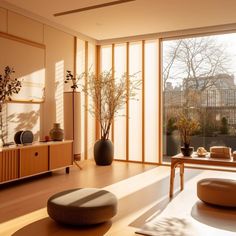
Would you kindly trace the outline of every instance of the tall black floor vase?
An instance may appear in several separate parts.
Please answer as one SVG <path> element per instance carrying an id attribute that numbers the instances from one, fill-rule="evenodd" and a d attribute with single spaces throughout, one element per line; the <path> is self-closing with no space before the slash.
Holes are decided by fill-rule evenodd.
<path id="1" fill-rule="evenodd" d="M 105 166 L 106 165 L 111 165 L 113 160 L 114 154 L 114 150 L 113 143 L 109 140 L 103 140 L 101 139 L 97 141 L 94 146 L 94 158 L 97 165 Z"/>

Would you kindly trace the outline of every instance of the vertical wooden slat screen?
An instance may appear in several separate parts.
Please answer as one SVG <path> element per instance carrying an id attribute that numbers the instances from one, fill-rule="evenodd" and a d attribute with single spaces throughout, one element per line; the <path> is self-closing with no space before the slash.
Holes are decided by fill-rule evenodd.
<path id="1" fill-rule="evenodd" d="M 146 41 L 142 40 L 142 162 L 146 161 L 145 160 L 145 42 Z"/>
<path id="2" fill-rule="evenodd" d="M 115 156 L 115 159 L 120 160 L 131 161 L 145 163 L 160 163 L 161 151 L 160 147 L 161 143 L 161 122 L 160 111 L 161 99 L 159 98 L 161 95 L 161 85 L 160 50 L 160 40 L 144 40 L 137 42 L 126 42 L 126 61 L 127 83 L 127 90 L 130 90 L 130 82 L 132 78 L 127 75 L 139 72 L 139 77 L 142 81 L 141 90 L 137 95 L 138 102 L 128 99 L 125 107 L 126 117 L 126 139 L 125 146 L 126 154 L 123 158 Z M 104 55 L 107 59 L 102 61 L 99 67 L 102 70 L 110 65 L 113 70 L 113 73 L 116 73 L 116 48 L 120 46 L 120 44 L 112 44 L 110 45 L 102 46 L 102 48 L 111 48 L 111 58 L 108 57 L 107 51 L 104 50 Z M 115 121 L 112 134 L 115 146 L 114 148 L 118 148 L 116 141 L 116 126 L 121 125 L 120 121 Z M 103 50 L 101 50 L 101 54 L 99 58 L 103 56 Z"/>
<path id="3" fill-rule="evenodd" d="M 126 161 L 130 160 L 129 159 L 129 114 L 128 116 L 129 112 L 129 97 L 127 97 L 126 110 Z M 127 87 L 127 93 L 129 90 L 129 42 L 127 42 L 126 45 L 126 71 L 127 75 L 126 79 Z"/>
<path id="4" fill-rule="evenodd" d="M 92 97 L 90 96 L 88 96 L 88 126 L 87 133 L 88 137 L 87 137 L 88 159 L 91 158 L 89 159 L 93 158 L 93 149 L 96 138 L 96 128 L 95 119 L 94 115 L 90 112 L 91 110 L 91 104 L 95 103 L 94 102 Z M 87 68 L 88 72 L 88 75 L 97 73 L 96 72 L 96 62 L 95 58 L 96 52 L 96 48 L 94 44 L 90 43 L 88 43 L 88 64 Z"/>
<path id="5" fill-rule="evenodd" d="M 77 38 L 76 51 L 76 68 L 75 70 L 78 75 L 79 75 L 85 72 L 85 41 L 81 40 L 82 39 Z M 79 135 L 81 142 L 81 158 L 84 159 L 85 157 L 85 116 L 85 97 L 84 92 L 81 92 L 81 97 L 80 95 L 81 103 L 80 111 L 81 113 L 80 117 L 81 121 L 81 133 L 77 135 Z M 84 80 L 79 81 L 80 85 L 84 85 Z"/>
<path id="6" fill-rule="evenodd" d="M 85 94 L 85 110 L 84 117 L 85 127 L 84 140 L 85 138 L 84 147 L 84 151 L 85 155 L 84 156 L 85 160 L 88 159 L 88 96 L 89 95 Z M 88 67 L 88 43 L 89 42 L 85 41 L 85 69 L 84 67 L 85 75 L 85 91 L 87 88 L 87 83 Z"/>
<path id="7" fill-rule="evenodd" d="M 162 123 L 163 125 L 162 119 L 163 121 L 162 112 L 162 104 L 163 99 L 162 95 L 162 62 L 161 64 L 162 58 L 162 39 L 158 39 L 157 41 L 158 49 L 157 53 L 158 57 L 157 68 L 158 66 L 158 75 L 157 82 L 158 80 L 157 87 L 158 87 L 157 90 L 159 94 L 158 113 L 159 120 L 158 125 L 158 131 L 159 137 L 158 135 L 158 140 L 157 144 L 159 148 L 158 157 L 158 163 L 161 164 L 163 159 L 163 141 L 162 134 L 163 136 L 162 129 Z"/>
<path id="8" fill-rule="evenodd" d="M 101 46 L 97 45 L 96 48 L 96 54 L 95 58 L 96 62 L 96 75 L 97 79 L 99 79 L 100 69 L 100 64 L 101 50 Z M 96 113 L 95 123 L 96 131 L 96 139 L 97 141 L 100 137 L 100 126 L 97 115 Z"/>
<path id="9" fill-rule="evenodd" d="M 112 44 L 112 56 L 111 60 L 112 60 L 111 64 L 112 76 L 113 81 L 114 79 L 114 72 L 115 74 L 114 64 L 115 50 L 115 46 L 116 45 Z M 111 130 L 112 133 L 111 138 L 111 139 L 114 144 L 114 121 L 113 119 Z"/>

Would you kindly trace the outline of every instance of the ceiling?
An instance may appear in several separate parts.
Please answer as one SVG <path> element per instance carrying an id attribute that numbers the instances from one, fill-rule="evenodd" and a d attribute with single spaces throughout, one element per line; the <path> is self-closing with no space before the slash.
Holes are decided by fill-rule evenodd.
<path id="1" fill-rule="evenodd" d="M 226 24 L 236 23 L 236 0 L 138 0 L 117 5 L 85 11 L 57 17 L 52 15 L 56 13 L 110 2 L 117 0 L 42 0 L 38 1 L 32 0 L 5 0 L 9 3 L 38 15 L 54 22 L 98 40 L 117 38 L 148 34 L 187 29 Z"/>

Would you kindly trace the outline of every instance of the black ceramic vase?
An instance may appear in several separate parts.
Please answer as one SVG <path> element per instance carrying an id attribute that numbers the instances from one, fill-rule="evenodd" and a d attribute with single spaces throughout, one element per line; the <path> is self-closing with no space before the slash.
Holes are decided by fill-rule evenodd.
<path id="1" fill-rule="evenodd" d="M 194 147 L 188 147 L 182 146 L 181 149 L 181 154 L 182 152 L 183 156 L 190 157 L 192 154 L 194 150 Z"/>
<path id="2" fill-rule="evenodd" d="M 97 165 L 103 165 L 101 166 L 107 165 L 111 165 L 112 161 L 113 161 L 114 151 L 113 143 L 109 140 L 103 140 L 101 139 L 97 141 L 94 146 L 94 158 Z"/>

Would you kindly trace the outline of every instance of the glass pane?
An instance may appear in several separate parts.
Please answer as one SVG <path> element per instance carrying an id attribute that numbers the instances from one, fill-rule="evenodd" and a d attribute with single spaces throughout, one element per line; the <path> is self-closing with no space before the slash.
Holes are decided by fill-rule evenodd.
<path id="1" fill-rule="evenodd" d="M 158 110 L 158 41 L 156 40 L 154 41 L 147 41 L 145 44 L 145 161 L 150 162 L 158 162 L 158 123 L 159 119 Z"/>
<path id="2" fill-rule="evenodd" d="M 235 71 L 236 53 L 235 55 L 236 45 L 236 33 L 224 34 L 211 36 L 188 38 L 176 40 L 163 41 L 163 69 L 162 73 L 163 85 L 163 120 L 164 124 L 163 133 L 163 152 L 165 161 L 169 161 L 171 156 L 177 154 L 180 150 L 181 145 L 179 132 L 176 126 L 176 120 L 179 113 L 185 114 L 199 123 L 199 128 L 192 132 L 190 145 L 196 149 L 201 146 L 209 151 L 211 146 L 219 145 L 230 146 L 232 150 L 236 150 L 235 134 L 236 122 L 236 98 Z"/>
<path id="3" fill-rule="evenodd" d="M 108 71 L 110 71 L 112 68 L 112 49 L 111 45 L 105 45 L 107 46 L 102 46 L 101 49 L 101 72 Z M 109 138 L 111 141 L 112 137 L 112 127 L 110 130 Z"/>
<path id="4" fill-rule="evenodd" d="M 140 161 L 142 160 L 142 91 L 140 88 L 136 97 L 136 100 L 130 100 L 129 103 L 129 160 Z M 129 71 L 130 75 L 137 73 L 139 73 L 137 75 L 141 80 L 142 62 L 142 46 L 141 42 L 136 42 L 138 43 L 131 43 L 129 49 Z"/>
<path id="5" fill-rule="evenodd" d="M 125 106 L 120 110 L 119 110 L 116 116 L 114 123 L 114 155 L 115 159 L 126 159 L 126 106 Z M 121 44 L 119 45 L 115 45 L 114 56 L 114 62 L 115 80 L 118 80 L 126 71 L 126 46 L 125 44 Z"/>
<path id="6" fill-rule="evenodd" d="M 112 48 L 109 44 L 109 46 L 102 46 L 101 49 L 101 72 L 104 71 L 110 71 L 112 67 Z"/>

